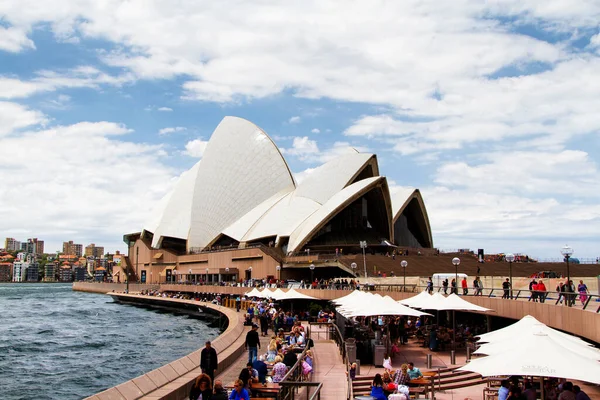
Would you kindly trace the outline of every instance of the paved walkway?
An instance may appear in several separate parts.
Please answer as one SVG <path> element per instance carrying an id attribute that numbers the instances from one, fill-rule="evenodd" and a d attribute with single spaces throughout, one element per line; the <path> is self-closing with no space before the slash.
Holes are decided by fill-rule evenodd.
<path id="1" fill-rule="evenodd" d="M 238 378 L 241 371 L 245 368 L 248 361 L 248 352 L 244 351 L 240 357 L 233 363 L 227 368 L 223 371 L 217 371 L 215 378 L 216 381 L 218 379 L 222 381 L 224 386 L 228 386 Z M 269 334 L 267 337 L 260 336 L 261 347 L 258 351 L 258 355 L 266 354 L 269 342 L 273 333 L 270 329 Z M 260 329 L 259 332 L 260 335 Z"/>
<path id="2" fill-rule="evenodd" d="M 323 382 L 323 386 L 321 390 L 321 400 L 343 400 L 347 398 L 348 394 L 348 386 L 346 372 L 346 368 L 337 345 L 333 340 L 326 339 L 327 328 L 320 329 L 317 325 L 312 325 L 311 337 L 313 338 L 314 344 L 313 352 L 315 367 L 312 380 L 314 382 Z"/>

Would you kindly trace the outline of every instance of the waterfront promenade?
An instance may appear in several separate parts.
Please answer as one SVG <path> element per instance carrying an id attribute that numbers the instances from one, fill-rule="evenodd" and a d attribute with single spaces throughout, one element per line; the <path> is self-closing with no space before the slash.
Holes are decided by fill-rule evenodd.
<path id="1" fill-rule="evenodd" d="M 496 298 L 467 296 L 466 299 L 472 302 L 495 310 L 494 315 L 518 319 L 525 315 L 532 315 L 547 324 L 572 333 L 589 332 L 589 339 L 597 341 L 599 331 L 596 327 L 600 318 L 599 314 L 577 308 L 569 308 L 549 302 L 543 304 L 530 302 L 525 299 L 519 301 Z M 326 398 L 345 398 L 347 385 L 345 378 L 345 369 L 336 343 L 317 338 L 315 344 L 316 366 L 312 381 L 324 383 L 322 394 Z M 244 293 L 250 289 L 241 287 L 176 285 L 160 285 L 160 290 L 167 291 L 233 294 Z M 230 363 L 230 368 L 218 371 L 217 375 L 226 385 L 235 378 L 246 362 L 245 352 L 240 351 Z M 322 299 L 336 298 L 348 294 L 348 290 L 302 290 L 300 291 Z M 465 396 L 465 398 L 481 398 L 482 386 L 452 390 L 451 396 Z M 105 397 L 98 394 L 92 399 L 130 399 L 145 398 L 150 399 L 167 398 L 180 399 L 186 397 L 175 397 L 165 396 L 167 392 L 161 392 L 159 397 L 148 394 L 143 397 L 128 396 L 116 397 Z M 102 284 L 83 284 L 73 289 L 98 292 L 108 287 Z M 449 366 L 449 356 L 437 352 L 434 356 L 434 365 Z M 411 297 L 415 293 L 376 291 L 382 294 L 387 294 L 395 298 Z M 406 358 L 418 358 L 415 362 L 424 365 L 425 353 L 420 355 L 407 353 Z M 363 366 L 362 375 L 370 376 L 377 372 L 376 368 Z M 242 314 L 221 306 L 220 310 L 227 310 L 233 314 L 239 323 Z M 199 359 L 199 350 L 196 356 L 187 356 L 197 366 Z M 206 304 L 190 300 L 167 299 L 196 304 Z M 243 338 L 238 338 L 239 347 L 243 350 Z M 439 399 L 450 398 L 441 393 L 435 397 Z M 110 290 L 123 289 L 124 284 L 114 288 L 112 284 Z M 459 365 L 464 364 L 460 360 L 461 355 L 457 355 Z M 135 285 L 142 288 L 148 288 L 148 285 Z M 199 371 L 196 366 L 197 371 L 193 372 L 197 375 Z M 146 298 L 150 296 L 140 296 Z"/>

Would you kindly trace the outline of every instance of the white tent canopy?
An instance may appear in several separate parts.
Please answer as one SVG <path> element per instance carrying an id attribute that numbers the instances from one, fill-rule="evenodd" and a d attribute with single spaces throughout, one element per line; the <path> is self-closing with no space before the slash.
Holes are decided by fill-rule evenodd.
<path id="1" fill-rule="evenodd" d="M 515 340 L 503 342 L 505 348 L 500 353 L 473 360 L 457 370 L 476 372 L 484 376 L 513 375 L 555 377 L 580 380 L 600 385 L 600 363 L 587 357 L 578 354 L 564 346 L 564 342 L 556 339 L 544 332 L 525 331 L 519 333 Z"/>

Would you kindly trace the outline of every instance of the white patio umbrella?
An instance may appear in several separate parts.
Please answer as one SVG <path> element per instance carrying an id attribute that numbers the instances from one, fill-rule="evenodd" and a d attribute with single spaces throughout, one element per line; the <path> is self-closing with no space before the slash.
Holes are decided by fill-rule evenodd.
<path id="1" fill-rule="evenodd" d="M 512 340 L 524 330 L 530 330 L 530 329 L 540 325 L 547 326 L 532 316 L 527 315 L 520 320 L 504 328 L 487 333 L 479 335 L 479 343 L 492 343 L 504 340 Z M 592 346 L 592 345 L 575 336 L 564 333 L 548 327 L 548 328 L 552 330 L 552 335 L 558 336 L 565 340 L 571 341 L 586 346 Z"/>
<path id="2" fill-rule="evenodd" d="M 565 346 L 559 341 L 544 332 L 522 332 L 514 341 L 504 341 L 505 349 L 500 353 L 473 360 L 457 370 L 476 372 L 483 376 L 514 375 L 564 378 L 584 381 L 600 385 L 600 363 L 589 358 L 575 353 Z"/>
<path id="3" fill-rule="evenodd" d="M 297 291 L 293 288 L 291 289 L 285 293 L 285 297 L 282 299 L 284 300 L 299 299 L 316 300 L 317 298 L 302 293 Z"/>
<path id="4" fill-rule="evenodd" d="M 411 316 L 430 315 L 423 312 L 414 310 L 398 303 L 395 300 L 388 296 L 383 297 L 379 294 L 363 293 L 364 294 L 354 296 L 353 298 L 345 299 L 342 305 L 336 308 L 338 312 L 346 317 L 366 316 L 387 315 L 406 315 Z"/>
<path id="5" fill-rule="evenodd" d="M 286 297 L 286 292 L 279 288 L 278 288 L 272 293 L 271 297 L 276 300 L 284 300 Z"/>
<path id="6" fill-rule="evenodd" d="M 427 291 L 423 291 L 418 294 L 409 298 L 401 300 L 397 302 L 404 305 L 415 308 L 424 308 L 419 305 L 423 302 L 428 301 L 431 297 L 431 296 Z"/>
<path id="7" fill-rule="evenodd" d="M 492 311 L 490 309 L 476 305 L 465 300 L 453 293 L 446 297 L 444 301 L 440 301 L 438 306 L 434 309 L 439 310 L 447 310 L 470 311 L 476 311 L 483 312 Z M 443 297 L 440 293 L 439 296 Z"/>
<path id="8" fill-rule="evenodd" d="M 524 332 L 529 333 L 533 332 L 534 333 L 545 334 L 557 342 L 568 351 L 595 361 L 600 361 L 600 351 L 595 348 L 569 340 L 564 339 L 560 336 L 555 334 L 556 331 L 550 328 L 542 324 L 529 330 L 522 330 L 519 336 L 515 336 L 520 339 L 520 337 Z M 515 339 L 515 337 L 511 340 L 507 339 L 503 340 L 499 340 L 491 343 L 484 343 L 472 354 L 494 355 L 503 354 L 506 350 L 507 346 L 510 346 Z"/>
<path id="9" fill-rule="evenodd" d="M 247 296 L 250 297 L 261 297 L 261 292 L 255 287 L 250 291 L 244 294 Z"/>
<path id="10" fill-rule="evenodd" d="M 268 288 L 265 288 L 261 291 L 260 291 L 258 296 L 257 297 L 268 299 L 269 298 L 274 298 L 274 291 Z"/>
<path id="11" fill-rule="evenodd" d="M 355 298 L 360 297 L 367 294 L 366 292 L 362 292 L 358 290 L 353 291 L 347 295 L 337 298 L 331 301 L 335 304 L 339 304 L 340 305 Z"/>

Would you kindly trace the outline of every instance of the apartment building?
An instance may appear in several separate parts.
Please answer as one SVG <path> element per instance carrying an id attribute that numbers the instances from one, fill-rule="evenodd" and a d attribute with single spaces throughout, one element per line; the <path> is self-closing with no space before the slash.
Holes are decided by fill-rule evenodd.
<path id="1" fill-rule="evenodd" d="M 96 246 L 94 243 L 92 243 L 85 247 L 85 257 L 101 258 L 104 254 L 104 247 L 100 246 Z"/>
<path id="2" fill-rule="evenodd" d="M 13 238 L 6 238 L 5 241 L 5 246 L 4 246 L 6 251 L 16 251 L 21 249 L 21 242 Z"/>
<path id="3" fill-rule="evenodd" d="M 23 282 L 25 281 L 27 276 L 26 277 L 27 268 L 29 267 L 29 263 L 21 261 L 15 261 L 13 264 L 13 276 L 12 281 L 15 282 Z"/>
<path id="4" fill-rule="evenodd" d="M 62 253 L 65 255 L 71 255 L 79 257 L 81 257 L 83 253 L 83 245 L 81 244 L 77 244 L 72 241 L 68 241 L 70 242 L 63 242 L 63 249 Z"/>

